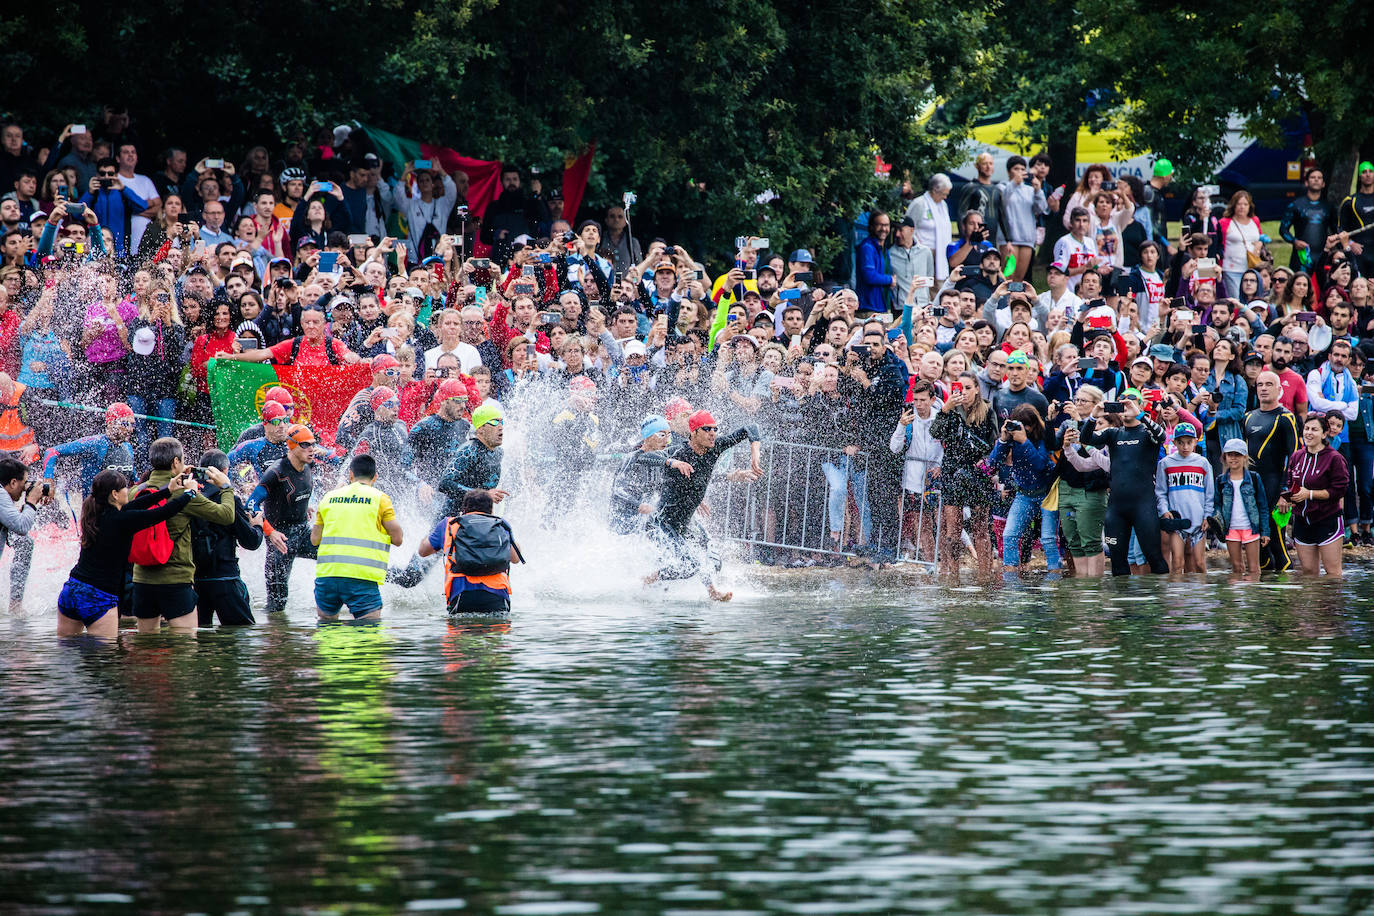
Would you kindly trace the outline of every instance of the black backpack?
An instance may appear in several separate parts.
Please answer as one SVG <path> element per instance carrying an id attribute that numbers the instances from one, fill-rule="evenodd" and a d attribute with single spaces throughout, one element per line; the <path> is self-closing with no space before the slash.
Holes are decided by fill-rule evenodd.
<path id="1" fill-rule="evenodd" d="M 515 542 L 509 523 L 498 517 L 474 512 L 452 517 L 450 521 L 451 550 L 448 560 L 452 573 L 467 575 L 488 575 L 509 570 L 512 548 L 519 562 L 524 563 L 523 556 Z"/>

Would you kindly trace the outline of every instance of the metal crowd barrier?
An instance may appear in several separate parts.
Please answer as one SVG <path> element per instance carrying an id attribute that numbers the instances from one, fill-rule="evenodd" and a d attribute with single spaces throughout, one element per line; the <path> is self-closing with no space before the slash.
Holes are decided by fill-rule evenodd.
<path id="1" fill-rule="evenodd" d="M 751 546 L 846 557 L 861 555 L 855 548 L 863 543 L 861 525 L 868 498 L 864 483 L 870 470 L 869 456 L 864 451 L 848 457 L 841 450 L 800 443 L 765 440 L 761 445 L 761 461 L 765 474 L 758 482 L 732 481 L 719 472 L 707 499 L 712 512 L 709 524 L 713 537 Z M 850 469 L 845 478 L 846 490 L 840 541 L 831 539 L 829 524 L 829 485 L 823 468 L 827 463 L 839 468 L 843 458 L 849 457 Z M 741 450 L 727 471 L 748 467 L 748 453 Z"/>

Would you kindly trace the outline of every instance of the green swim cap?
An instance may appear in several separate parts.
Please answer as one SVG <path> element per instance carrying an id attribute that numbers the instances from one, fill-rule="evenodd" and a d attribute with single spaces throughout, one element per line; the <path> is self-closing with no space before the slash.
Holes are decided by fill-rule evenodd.
<path id="1" fill-rule="evenodd" d="M 1369 161 L 1362 161 L 1357 168 L 1357 172 L 1374 171 L 1374 164 Z"/>
<path id="2" fill-rule="evenodd" d="M 476 429 L 480 428 L 495 420 L 503 420 L 503 413 L 500 407 L 490 402 L 485 402 L 476 408 L 472 414 L 472 427 Z"/>
<path id="3" fill-rule="evenodd" d="M 1168 177 L 1173 174 L 1174 168 L 1170 160 L 1161 157 L 1153 164 L 1153 177 Z"/>

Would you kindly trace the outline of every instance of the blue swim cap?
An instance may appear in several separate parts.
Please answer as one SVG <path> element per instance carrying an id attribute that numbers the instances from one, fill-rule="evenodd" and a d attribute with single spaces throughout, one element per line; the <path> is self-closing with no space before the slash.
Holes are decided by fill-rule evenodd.
<path id="1" fill-rule="evenodd" d="M 658 433 L 669 431 L 669 426 L 667 421 L 662 415 L 650 415 L 643 420 L 640 429 L 640 435 L 641 439 L 646 439 Z"/>

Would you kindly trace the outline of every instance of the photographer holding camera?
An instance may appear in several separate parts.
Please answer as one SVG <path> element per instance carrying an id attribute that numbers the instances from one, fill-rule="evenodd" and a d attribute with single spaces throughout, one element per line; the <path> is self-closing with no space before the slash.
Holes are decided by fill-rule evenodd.
<path id="1" fill-rule="evenodd" d="M 241 499 L 235 494 L 233 498 L 234 517 L 231 524 L 226 525 L 196 517 L 190 518 L 190 533 L 195 572 L 194 578 L 199 626 L 212 627 L 216 613 L 222 626 L 255 624 L 248 591 L 240 576 L 237 547 L 256 551 L 264 541 L 261 515 L 250 518 Z M 201 467 L 191 469 L 192 477 L 202 485 L 202 496 L 213 501 L 220 495 L 221 488 L 209 480 L 210 469 L 227 476 L 229 461 L 224 451 L 210 450 L 201 455 Z"/>
<path id="2" fill-rule="evenodd" d="M 170 554 L 162 562 L 134 563 L 133 609 L 140 633 L 156 633 L 164 618 L 174 632 L 193 632 L 198 622 L 197 611 L 198 597 L 194 584 L 196 570 L 192 548 L 191 519 L 196 518 L 224 526 L 233 525 L 235 518 L 234 495 L 227 476 L 218 468 L 205 468 L 200 475 L 183 463 L 183 445 L 176 438 L 162 437 L 150 444 L 148 455 L 152 470 L 147 479 L 131 495 L 163 489 L 175 478 L 180 478 L 183 487 L 194 494 L 185 509 L 165 521 L 166 535 L 171 541 Z M 214 501 L 199 492 L 201 479 L 220 488 Z"/>
<path id="3" fill-rule="evenodd" d="M 960 240 L 948 246 L 947 257 L 951 280 L 957 276 L 957 270 L 966 263 L 977 264 L 981 263 L 981 255 L 976 256 L 973 260 L 969 261 L 974 252 L 995 251 L 995 247 L 990 241 L 989 231 L 985 225 L 982 213 L 976 210 L 966 212 L 960 222 Z"/>
<path id="4" fill-rule="evenodd" d="M 34 523 L 38 506 L 52 499 L 49 485 L 38 479 L 27 481 L 28 467 L 14 456 L 0 457 L 0 484 L 9 500 L 0 499 L 0 550 L 7 544 L 14 549 L 10 575 L 11 582 L 10 605 L 12 614 L 22 607 L 23 594 L 33 553 L 33 543 L 27 536 Z"/>

